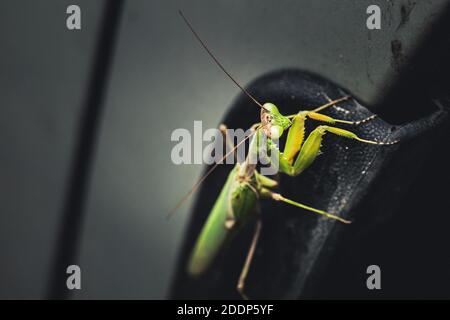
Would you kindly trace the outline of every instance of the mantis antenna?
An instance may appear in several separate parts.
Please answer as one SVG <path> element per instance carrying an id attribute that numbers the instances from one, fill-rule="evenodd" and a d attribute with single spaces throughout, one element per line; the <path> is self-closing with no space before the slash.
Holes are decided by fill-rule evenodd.
<path id="1" fill-rule="evenodd" d="M 219 67 L 249 98 L 261 108 L 267 111 L 270 111 L 263 106 L 260 102 L 243 87 L 239 84 L 223 66 L 220 62 L 209 49 L 197 33 L 191 24 L 180 9 L 178 12 L 190 30 L 198 41 L 209 55 Z M 168 217 L 171 217 L 176 211 L 191 194 L 196 191 L 203 181 L 215 170 L 219 163 L 225 159 L 256 132 L 256 130 L 253 132 L 240 142 L 221 159 L 223 160 L 218 162 L 207 171 L 193 186 L 190 190 L 176 205 L 173 209 L 169 211 Z"/>
<path id="2" fill-rule="evenodd" d="M 209 49 L 197 33 L 191 24 L 185 16 L 181 10 L 178 11 L 178 12 L 191 31 L 195 37 L 210 56 L 219 67 L 237 86 L 254 102 L 261 108 L 267 111 L 269 111 L 268 109 L 263 106 L 260 102 L 235 80 L 231 75 L 223 66 L 219 61 Z"/>

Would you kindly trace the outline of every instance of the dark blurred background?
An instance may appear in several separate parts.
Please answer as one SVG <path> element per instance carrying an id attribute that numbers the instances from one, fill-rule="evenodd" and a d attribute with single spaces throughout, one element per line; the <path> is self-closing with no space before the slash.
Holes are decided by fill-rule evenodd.
<path id="1" fill-rule="evenodd" d="M 165 215 L 199 176 L 200 165 L 176 166 L 170 161 L 171 133 L 176 128 L 193 129 L 193 120 L 202 120 L 204 128 L 215 128 L 238 91 L 199 47 L 179 17 L 177 10 L 182 8 L 204 39 L 236 78 L 244 84 L 266 72 L 287 67 L 294 67 L 313 71 L 345 87 L 369 107 L 380 105 L 398 85 L 426 44 L 430 51 L 436 43 L 425 43 L 436 30 L 432 28 L 448 11 L 446 0 L 420 1 L 311 0 L 291 1 L 213 1 L 125 1 L 116 20 L 103 19 L 112 1 L 64 1 L 0 0 L 0 7 L 0 255 L 0 298 L 46 298 L 51 290 L 57 257 L 66 247 L 58 242 L 74 240 L 75 251 L 67 256 L 82 269 L 82 287 L 71 298 L 166 298 L 188 216 L 189 201 L 171 221 Z M 79 157 L 81 129 L 85 127 L 87 108 L 98 108 L 102 105 L 90 137 L 94 140 L 91 157 Z M 76 238 L 60 236 L 68 227 L 71 193 L 80 191 L 76 186 L 83 188 L 82 204 L 72 216 L 81 220 L 74 227 Z M 111 63 L 104 69 L 98 68 L 102 30 L 112 30 Z M 66 7 L 75 3 L 81 7 L 81 30 L 70 31 L 66 27 Z M 382 11 L 381 30 L 368 30 L 366 8 L 372 4 L 378 4 Z M 106 70 L 103 99 L 93 99 L 93 70 Z M 76 184 L 76 159 L 89 162 L 84 178 L 85 184 Z M 396 122 L 400 112 L 384 112 Z"/>

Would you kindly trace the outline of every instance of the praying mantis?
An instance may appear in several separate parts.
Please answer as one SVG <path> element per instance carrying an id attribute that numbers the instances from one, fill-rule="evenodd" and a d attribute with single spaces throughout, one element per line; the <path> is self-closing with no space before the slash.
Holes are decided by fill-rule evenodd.
<path id="1" fill-rule="evenodd" d="M 358 125 L 376 118 L 372 116 L 358 121 L 349 121 L 333 118 L 322 113 L 324 110 L 352 98 L 348 95 L 334 100 L 328 99 L 328 102 L 312 110 L 301 110 L 296 114 L 284 116 L 275 104 L 268 102 L 262 104 L 254 96 L 238 83 L 222 65 L 209 49 L 199 36 L 183 13 L 178 11 L 182 18 L 194 36 L 218 66 L 245 94 L 254 103 L 260 108 L 260 121 L 251 126 L 251 138 L 248 154 L 242 163 L 236 163 L 229 175 L 197 239 L 187 264 L 187 272 L 194 277 L 202 275 L 211 265 L 214 260 L 224 247 L 248 222 L 256 218 L 256 225 L 253 237 L 241 272 L 236 287 L 239 293 L 244 299 L 248 299 L 245 290 L 245 284 L 261 231 L 262 225 L 258 209 L 258 201 L 265 198 L 285 203 L 338 221 L 344 224 L 348 224 L 352 222 L 339 216 L 287 198 L 272 190 L 279 185 L 277 181 L 258 172 L 256 164 L 252 160 L 257 155 L 261 148 L 265 148 L 278 159 L 279 171 L 284 174 L 293 177 L 300 175 L 312 164 L 320 153 L 320 148 L 324 137 L 327 133 L 356 140 L 362 143 L 376 145 L 391 145 L 399 141 L 381 142 L 363 139 L 351 131 L 336 127 L 335 124 Z M 174 210 L 196 189 L 217 166 L 217 163 L 203 176 L 191 190 L 177 205 Z M 321 123 L 306 136 L 305 123 L 308 119 Z M 281 137 L 287 132 L 286 142 L 282 151 L 274 141 Z M 226 125 L 220 125 L 221 130 L 226 137 Z M 223 157 L 229 157 L 236 147 Z"/>

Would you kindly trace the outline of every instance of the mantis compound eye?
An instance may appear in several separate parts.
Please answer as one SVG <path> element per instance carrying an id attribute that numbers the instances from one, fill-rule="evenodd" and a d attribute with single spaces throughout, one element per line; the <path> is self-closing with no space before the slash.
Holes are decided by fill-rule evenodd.
<path id="1" fill-rule="evenodd" d="M 281 126 L 275 125 L 270 128 L 270 137 L 273 139 L 279 139 L 283 133 L 283 128 Z"/>

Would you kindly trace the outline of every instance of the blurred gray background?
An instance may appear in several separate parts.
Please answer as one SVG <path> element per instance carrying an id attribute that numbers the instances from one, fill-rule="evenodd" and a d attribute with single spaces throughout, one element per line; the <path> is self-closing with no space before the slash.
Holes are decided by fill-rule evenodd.
<path id="1" fill-rule="evenodd" d="M 200 34 L 233 75 L 243 84 L 269 71 L 287 67 L 303 68 L 321 74 L 347 88 L 369 106 L 376 103 L 397 77 L 399 64 L 406 62 L 430 24 L 439 14 L 447 0 L 420 1 L 310 0 L 282 1 L 146 1 L 130 0 L 125 3 L 104 109 L 88 194 L 80 254 L 74 263 L 82 269 L 82 289 L 74 294 L 73 298 L 165 298 L 186 224 L 190 200 L 183 206 L 174 218 L 167 220 L 166 214 L 189 189 L 200 173 L 201 165 L 173 165 L 170 158 L 172 131 L 177 128 L 193 129 L 193 120 L 202 120 L 204 128 L 216 127 L 238 90 L 214 64 L 196 42 L 178 15 L 177 10 L 182 8 Z M 105 2 L 82 0 L 23 1 L 1 0 L 0 5 L 0 189 L 0 298 L 44 298 L 68 179 L 69 163 L 72 156 L 95 45 Z M 77 31 L 66 30 L 66 7 L 78 3 L 82 12 L 82 29 Z M 382 9 L 382 30 L 366 29 L 366 7 L 377 3 Z M 392 50 L 392 41 L 401 41 L 401 54 Z"/>

